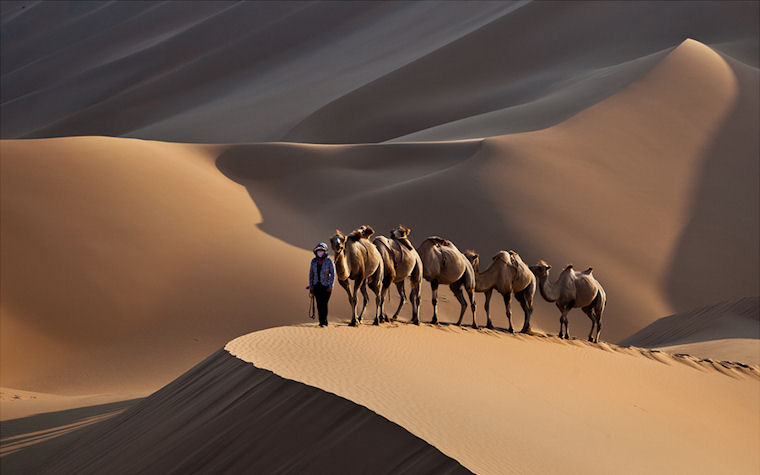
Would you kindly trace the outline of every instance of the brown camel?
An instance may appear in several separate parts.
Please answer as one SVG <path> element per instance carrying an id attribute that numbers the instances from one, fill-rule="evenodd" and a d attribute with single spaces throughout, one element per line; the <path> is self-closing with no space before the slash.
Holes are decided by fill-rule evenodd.
<path id="1" fill-rule="evenodd" d="M 469 261 L 456 247 L 452 242 L 437 236 L 431 236 L 424 240 L 417 250 L 423 263 L 423 277 L 430 282 L 432 292 L 433 318 L 431 323 L 438 324 L 437 311 L 437 292 L 439 284 L 448 284 L 454 294 L 461 305 L 461 310 L 457 325 L 461 325 L 467 306 L 462 290 L 463 286 L 469 298 L 473 316 L 472 328 L 477 328 L 476 317 L 476 305 L 473 294 L 475 285 L 475 278 L 473 268 Z"/>
<path id="2" fill-rule="evenodd" d="M 521 333 L 531 333 L 530 319 L 533 309 L 533 302 L 536 286 L 536 280 L 534 274 L 515 251 L 501 251 L 494 256 L 490 266 L 481 273 L 479 269 L 479 255 L 471 250 L 467 250 L 464 254 L 471 263 L 475 274 L 476 283 L 475 291 L 485 293 L 485 309 L 487 317 L 487 328 L 494 329 L 490 316 L 490 301 L 493 289 L 502 294 L 506 309 L 506 314 L 509 325 L 508 332 L 513 333 L 510 304 L 513 292 L 525 314 L 524 324 Z"/>
<path id="3" fill-rule="evenodd" d="M 352 310 L 352 319 L 349 325 L 354 327 L 360 322 L 368 300 L 367 285 L 371 288 L 376 295 L 376 309 L 375 324 L 379 323 L 382 306 L 382 294 L 381 290 L 383 275 L 383 268 L 382 259 L 377 249 L 365 236 L 369 237 L 373 232 L 370 226 L 362 226 L 346 236 L 338 229 L 329 241 L 333 250 L 337 277 L 340 285 L 346 290 Z M 360 288 L 364 299 L 361 311 L 357 314 L 357 292 Z M 348 279 L 354 280 L 353 293 L 349 288 Z"/>
<path id="4" fill-rule="evenodd" d="M 555 303 L 561 313 L 559 338 L 569 339 L 567 313 L 574 308 L 581 308 L 591 320 L 592 324 L 588 339 L 593 342 L 598 343 L 599 335 L 601 331 L 603 314 L 606 304 L 606 294 L 600 283 L 592 276 L 592 267 L 580 273 L 574 270 L 572 265 L 568 265 L 554 282 L 549 282 L 549 271 L 552 267 L 543 260 L 534 266 L 530 266 L 531 271 L 535 274 L 538 280 L 540 293 L 546 301 Z M 593 334 L 596 327 L 596 335 Z"/>
<path id="5" fill-rule="evenodd" d="M 409 277 L 411 285 L 410 301 L 412 305 L 412 318 L 411 323 L 419 325 L 420 288 L 422 276 L 422 261 L 408 238 L 412 230 L 402 225 L 398 225 L 391 230 L 391 239 L 380 236 L 372 240 L 383 257 L 385 274 L 383 281 L 384 303 L 389 294 L 390 285 L 395 283 L 400 299 L 399 304 L 392 318 L 393 320 L 397 319 L 398 315 L 406 300 L 405 281 Z M 387 316 L 383 313 L 385 320 L 390 321 Z"/>

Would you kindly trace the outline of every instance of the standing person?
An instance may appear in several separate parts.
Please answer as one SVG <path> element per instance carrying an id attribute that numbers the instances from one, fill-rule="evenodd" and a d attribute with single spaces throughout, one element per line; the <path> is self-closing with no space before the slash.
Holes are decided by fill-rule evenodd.
<path id="1" fill-rule="evenodd" d="M 327 254 L 328 247 L 325 243 L 320 242 L 313 249 L 315 256 L 311 261 L 309 275 L 309 284 L 307 287 L 316 300 L 318 314 L 320 327 L 327 326 L 328 303 L 334 283 L 335 275 L 335 266 L 331 258 Z"/>

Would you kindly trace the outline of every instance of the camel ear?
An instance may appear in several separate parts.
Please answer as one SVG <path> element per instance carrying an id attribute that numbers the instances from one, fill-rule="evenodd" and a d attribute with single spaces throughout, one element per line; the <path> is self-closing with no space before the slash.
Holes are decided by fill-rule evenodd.
<path id="1" fill-rule="evenodd" d="M 371 226 L 367 225 L 364 226 L 365 230 L 363 234 L 368 238 L 374 234 L 374 230 Z"/>

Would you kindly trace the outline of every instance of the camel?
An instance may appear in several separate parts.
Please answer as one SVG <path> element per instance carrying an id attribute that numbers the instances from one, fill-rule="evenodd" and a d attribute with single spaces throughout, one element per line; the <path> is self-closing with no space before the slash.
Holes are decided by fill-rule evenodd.
<path id="1" fill-rule="evenodd" d="M 381 236 L 376 237 L 373 241 L 383 258 L 385 271 L 383 281 L 384 303 L 389 294 L 390 285 L 395 283 L 400 299 L 399 304 L 391 319 L 396 320 L 406 300 L 405 281 L 408 277 L 411 282 L 410 302 L 412 306 L 412 324 L 419 325 L 420 287 L 422 276 L 422 261 L 408 238 L 411 230 L 403 225 L 399 225 L 390 230 L 391 239 Z M 391 320 L 383 313 L 385 321 Z"/>
<path id="2" fill-rule="evenodd" d="M 346 236 L 339 230 L 330 238 L 330 244 L 333 250 L 337 277 L 339 283 L 347 292 L 352 311 L 352 319 L 348 326 L 355 326 L 360 323 L 368 300 L 367 285 L 376 295 L 376 307 L 375 324 L 378 324 L 382 309 L 382 294 L 381 289 L 384 271 L 382 258 L 374 245 L 367 238 L 374 233 L 371 227 L 365 225 L 358 228 Z M 364 299 L 361 311 L 357 314 L 357 292 L 360 288 Z M 353 293 L 349 287 L 348 279 L 354 280 Z"/>
<path id="3" fill-rule="evenodd" d="M 463 253 L 472 265 L 476 279 L 475 291 L 485 293 L 485 309 L 487 317 L 487 328 L 494 329 L 490 316 L 490 301 L 493 289 L 502 294 L 506 309 L 506 314 L 509 325 L 508 332 L 513 333 L 510 304 L 513 292 L 525 314 L 524 324 L 521 330 L 522 333 L 531 333 L 530 319 L 533 309 L 533 302 L 536 286 L 536 278 L 529 268 L 515 251 L 501 251 L 493 256 L 491 264 L 484 272 L 479 271 L 479 255 L 470 249 Z"/>
<path id="4" fill-rule="evenodd" d="M 606 294 L 600 283 L 593 276 L 591 267 L 584 271 L 578 272 L 574 270 L 572 265 L 568 265 L 554 282 L 549 282 L 549 271 L 552 266 L 541 259 L 538 264 L 530 267 L 531 271 L 535 274 L 538 280 L 540 293 L 547 302 L 554 302 L 561 312 L 559 337 L 569 339 L 567 313 L 574 308 L 581 308 L 591 320 L 592 324 L 588 339 L 592 342 L 598 343 L 599 336 L 602 326 L 602 318 L 606 303 Z M 596 327 L 596 335 L 593 334 Z"/>
<path id="5" fill-rule="evenodd" d="M 437 236 L 431 236 L 424 240 L 417 250 L 423 263 L 423 277 L 430 282 L 432 293 L 433 315 L 432 324 L 438 324 L 437 311 L 437 293 L 439 284 L 448 284 L 454 294 L 461 305 L 461 310 L 457 325 L 461 325 L 467 306 L 462 290 L 463 287 L 468 294 L 473 316 L 472 327 L 477 329 L 476 316 L 476 305 L 473 294 L 475 285 L 474 271 L 469 261 L 456 247 L 452 242 Z"/>

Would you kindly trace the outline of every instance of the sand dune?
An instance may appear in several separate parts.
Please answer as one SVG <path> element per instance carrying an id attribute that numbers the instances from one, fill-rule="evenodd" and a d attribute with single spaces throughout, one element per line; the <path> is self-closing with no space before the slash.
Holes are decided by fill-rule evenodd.
<path id="1" fill-rule="evenodd" d="M 309 2 L 210 2 L 137 2 L 83 3 L 37 2 L 22 10 L 23 3 L 8 3 L 2 10 L 2 138 L 42 137 L 76 135 L 106 135 L 186 142 L 306 141 L 311 142 L 377 142 L 452 123 L 420 137 L 486 136 L 549 126 L 610 95 L 639 78 L 653 62 L 641 59 L 673 47 L 688 36 L 720 48 L 757 68 L 758 6 L 753 2 Z"/>
<path id="2" fill-rule="evenodd" d="M 259 144 L 206 146 L 94 137 L 2 142 L 2 385 L 66 395 L 155 389 L 237 334 L 305 319 L 307 300 L 300 298 L 310 247 L 335 231 L 369 222 L 382 234 L 399 221 L 413 227 L 414 242 L 432 233 L 446 236 L 462 248 L 473 248 L 483 254 L 513 247 L 530 263 L 542 257 L 559 267 L 567 263 L 592 267 L 610 296 L 602 339 L 616 342 L 661 317 L 699 305 L 755 293 L 758 286 L 758 202 L 756 149 L 758 70 L 727 59 L 696 41 L 687 41 L 670 53 L 641 80 L 559 125 L 541 131 L 469 141 L 351 145 Z M 556 308 L 537 299 L 535 322 L 553 332 L 558 324 Z M 585 335 L 590 322 L 577 310 L 570 317 L 571 335 Z M 339 288 L 333 302 L 334 318 L 347 318 L 346 297 Z M 444 320 L 454 320 L 459 309 L 450 300 L 442 307 Z M 506 326 L 501 302 L 492 311 L 497 326 Z M 692 270 L 702 262 L 723 277 L 716 282 L 711 273 Z M 429 318 L 429 297 L 425 290 L 422 318 Z"/>
<path id="3" fill-rule="evenodd" d="M 331 100 L 424 55 L 515 8 L 512 4 L 497 2 L 450 3 L 441 5 L 431 2 L 210 2 L 187 4 L 172 2 L 151 3 L 139 2 L 83 5 L 69 10 L 65 5 L 41 4 L 27 12 L 3 15 L 2 138 L 74 135 L 125 135 L 142 138 L 192 142 L 223 142 L 279 139 L 297 122 Z M 22 32 L 31 30 L 46 32 L 28 39 Z"/>
<path id="4" fill-rule="evenodd" d="M 649 348 L 656 348 L 673 353 L 686 353 L 701 357 L 760 364 L 760 297 L 750 297 L 716 304 L 662 318 L 621 341 L 621 345 L 630 345 Z"/>
<path id="5" fill-rule="evenodd" d="M 426 473 L 437 474 L 470 473 L 457 462 L 399 426 L 356 404 L 316 388 L 282 378 L 268 371 L 256 368 L 220 349 L 178 379 L 128 411 L 90 430 L 80 439 L 51 457 L 41 470 L 45 473 L 77 473 L 83 470 L 100 473 L 137 473 L 147 471 L 158 473 L 220 473 Z"/>
<path id="6" fill-rule="evenodd" d="M 598 94 L 578 95 L 571 106 L 551 100 L 552 96 L 574 95 L 572 85 L 585 75 L 604 74 L 606 69 L 671 48 L 687 37 L 707 44 L 735 40 L 748 43 L 755 52 L 758 44 L 757 5 L 742 3 L 637 2 L 561 2 L 532 2 L 508 15 L 502 16 L 472 33 L 333 101 L 307 117 L 285 136 L 284 140 L 339 143 L 383 141 L 471 117 L 533 102 L 532 106 L 516 109 L 501 133 L 551 125 L 553 118 L 571 115 L 591 105 L 602 97 L 638 79 L 644 71 L 633 67 L 620 76 L 597 82 Z M 493 135 L 503 117 L 497 114 L 480 123 L 483 131 L 469 130 L 467 136 Z M 453 136 L 435 134 L 439 138 L 461 137 L 455 127 Z M 757 67 L 757 52 L 748 59 Z M 360 110 L 372 110 L 372 114 L 356 115 Z"/>
<path id="7" fill-rule="evenodd" d="M 67 395 L 156 389 L 186 369 L 189 362 L 213 350 L 237 332 L 280 324 L 283 309 L 297 321 L 306 314 L 307 301 L 292 298 L 301 293 L 308 254 L 256 229 L 262 217 L 243 189 L 215 170 L 212 149 L 125 139 L 69 138 L 38 141 L 2 141 L 2 386 Z M 169 347 L 158 343 L 171 334 Z"/>
<path id="8" fill-rule="evenodd" d="M 760 466 L 756 448 L 760 440 L 755 416 L 760 408 L 758 369 L 670 356 L 663 353 L 539 337 L 513 336 L 497 332 L 428 326 L 360 327 L 334 326 L 323 329 L 311 325 L 259 331 L 231 341 L 224 352 L 218 352 L 149 399 L 87 433 L 82 439 L 61 451 L 47 466 L 51 473 L 68 473 L 86 468 L 98 471 L 134 472 L 149 466 L 162 471 L 191 467 L 202 471 L 250 469 L 318 472 L 327 455 L 330 470 L 363 471 L 362 466 L 381 473 L 414 455 L 412 472 L 440 472 L 443 453 L 475 473 L 548 473 L 561 468 L 562 473 L 639 473 L 662 470 L 695 473 L 755 473 Z M 441 451 L 402 444 L 402 454 L 393 448 L 402 440 L 417 440 L 412 433 Z M 326 423 L 334 429 L 322 437 L 323 445 L 306 446 L 315 431 L 322 430 Z"/>

